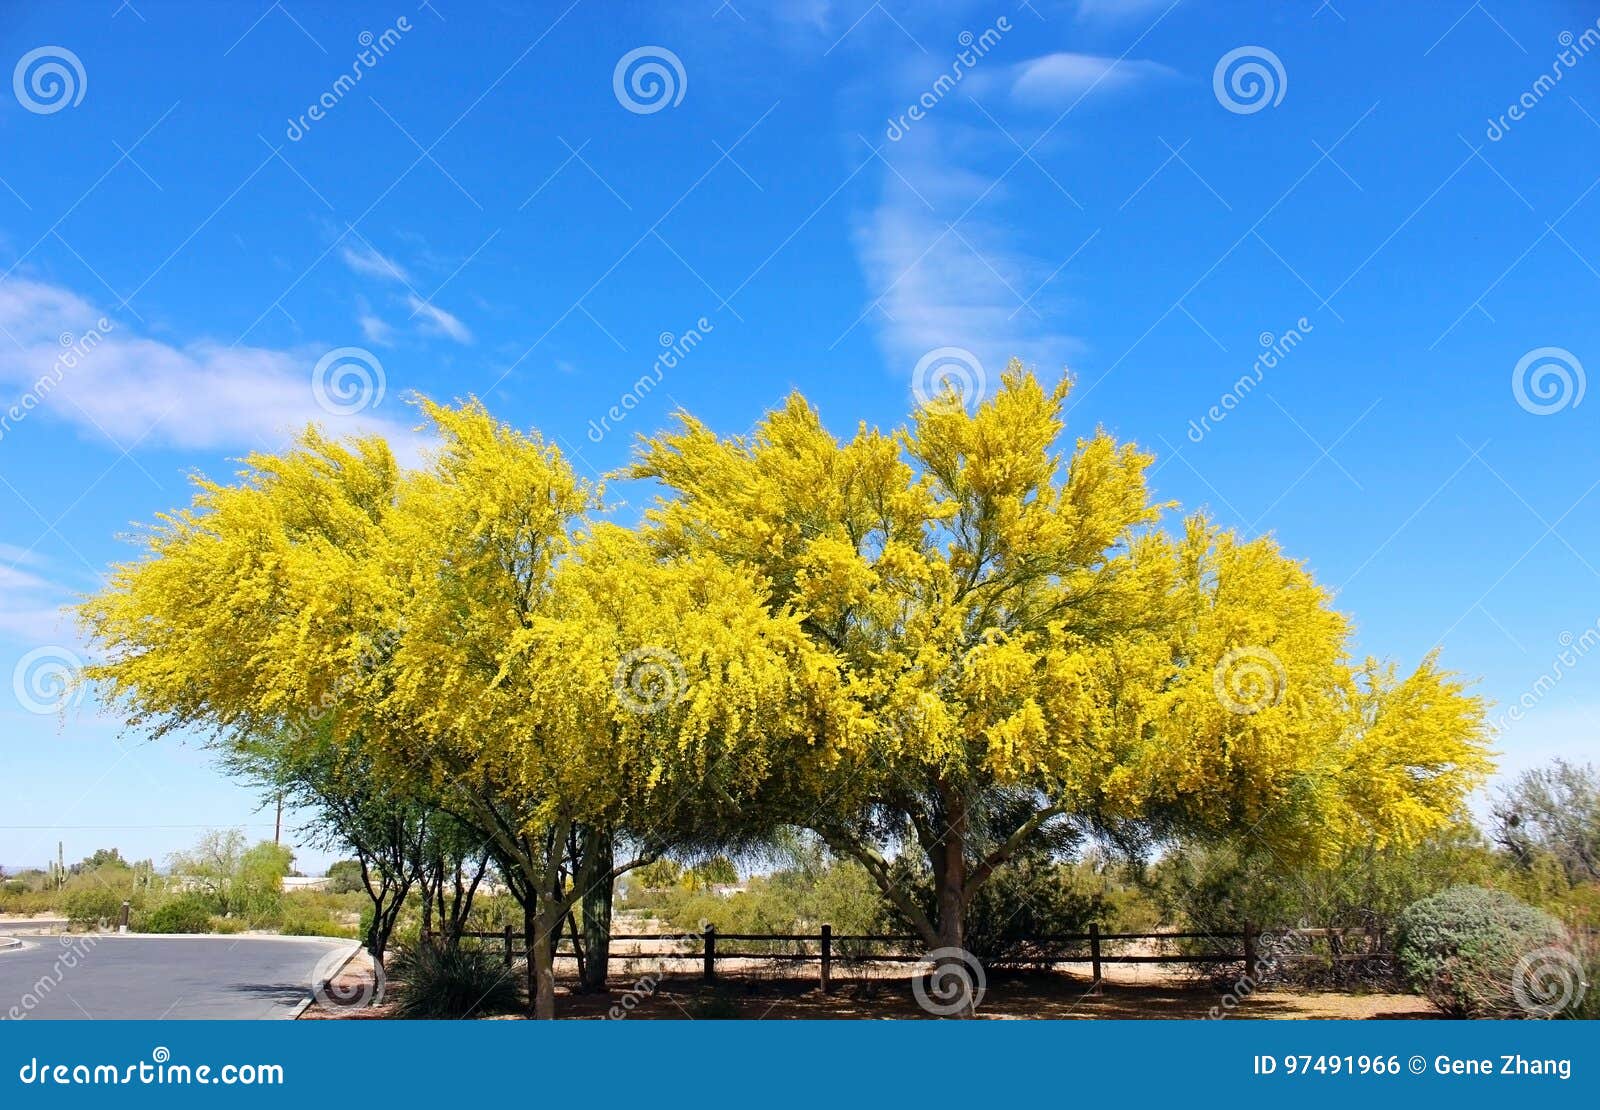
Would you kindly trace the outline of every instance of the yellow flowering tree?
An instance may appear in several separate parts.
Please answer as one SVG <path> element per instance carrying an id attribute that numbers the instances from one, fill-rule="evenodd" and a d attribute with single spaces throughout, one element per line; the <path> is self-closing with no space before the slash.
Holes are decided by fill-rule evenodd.
<path id="1" fill-rule="evenodd" d="M 971 412 L 951 393 L 919 408 L 908 427 L 889 435 L 863 426 L 841 443 L 797 394 L 746 437 L 722 438 L 686 415 L 679 430 L 644 440 L 630 475 L 659 480 L 667 489 L 651 513 L 651 541 L 664 559 L 709 554 L 767 585 L 774 614 L 797 620 L 817 651 L 836 664 L 849 705 L 833 715 L 851 723 L 814 743 L 803 779 L 810 797 L 792 812 L 839 853 L 860 861 L 931 947 L 961 947 L 972 893 L 1021 850 L 1065 829 L 1123 835 L 1250 833 L 1287 852 L 1335 851 L 1350 842 L 1410 837 L 1444 825 L 1488 768 L 1480 703 L 1430 658 L 1404 679 L 1380 664 L 1354 665 L 1347 656 L 1348 625 L 1306 570 L 1266 539 L 1245 542 L 1197 516 L 1174 538 L 1161 534 L 1145 482 L 1149 457 L 1099 431 L 1060 452 L 1067 381 L 1049 390 L 1013 362 L 994 396 Z M 898 881 L 890 856 L 895 847 L 922 854 L 931 878 L 925 897 Z"/>
<path id="2" fill-rule="evenodd" d="M 577 902 L 596 892 L 607 898 L 616 875 L 687 839 L 732 836 L 753 823 L 744 805 L 781 765 L 775 747 L 829 733 L 838 673 L 791 619 L 774 615 L 760 584 L 713 557 L 659 560 L 628 531 L 584 526 L 598 492 L 577 478 L 555 447 L 493 420 L 481 406 L 420 403 L 440 441 L 426 468 L 402 473 L 381 441 L 333 442 L 312 430 L 283 455 L 255 455 L 232 486 L 201 479 L 191 507 L 162 517 L 145 535 L 143 557 L 115 569 L 105 590 L 82 606 L 81 617 L 106 658 L 88 671 L 133 723 L 156 733 L 195 728 L 226 741 L 270 734 L 308 747 L 328 736 L 359 748 L 364 763 L 401 795 L 429 797 L 482 832 L 524 907 L 530 944 L 530 996 L 540 1017 L 554 1013 L 554 938 Z M 634 852 L 619 864 L 612 856 L 618 837 Z"/>

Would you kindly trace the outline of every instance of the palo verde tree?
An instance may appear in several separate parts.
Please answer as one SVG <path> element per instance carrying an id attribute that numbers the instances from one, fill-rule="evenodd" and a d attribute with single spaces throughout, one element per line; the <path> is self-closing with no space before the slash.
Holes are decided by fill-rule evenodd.
<path id="1" fill-rule="evenodd" d="M 1196 516 L 1173 538 L 1160 533 L 1144 476 L 1151 458 L 1099 431 L 1060 453 L 1067 381 L 1049 391 L 1013 362 L 994 396 L 970 412 L 952 392 L 918 408 L 909 426 L 889 435 L 864 427 L 841 443 L 797 394 L 746 437 L 723 438 L 686 415 L 680 430 L 643 441 L 631 476 L 658 479 L 667 490 L 651 513 L 652 541 L 664 559 L 711 555 L 766 584 L 774 614 L 798 620 L 815 649 L 837 664 L 859 724 L 812 748 L 812 795 L 792 814 L 839 854 L 860 861 L 931 947 L 960 948 L 973 893 L 1020 851 L 1069 829 L 1128 838 L 1251 832 L 1286 852 L 1332 851 L 1356 841 L 1411 837 L 1444 825 L 1488 768 L 1480 704 L 1430 658 L 1409 675 L 1347 658 L 1348 625 L 1306 570 L 1265 538 L 1246 542 Z M 898 881 L 888 855 L 896 846 L 922 853 L 931 879 L 927 898 Z"/>
<path id="2" fill-rule="evenodd" d="M 808 742 L 824 727 L 836 676 L 827 661 L 812 665 L 809 642 L 794 621 L 773 617 L 764 594 L 735 568 L 710 557 L 658 560 L 631 533 L 610 526 L 580 531 L 577 518 L 590 496 L 551 447 L 492 422 L 479 409 L 437 413 L 447 438 L 436 470 L 407 484 L 397 506 L 391 575 L 406 584 L 399 635 L 387 664 L 371 673 L 360 694 L 390 765 L 449 789 L 526 884 L 532 996 L 538 1016 L 554 1015 L 554 943 L 562 924 L 587 894 L 609 891 L 618 875 L 659 855 L 699 821 L 708 829 L 768 777 L 774 743 Z M 605 945 L 590 937 L 590 958 L 603 958 Z"/>
<path id="3" fill-rule="evenodd" d="M 311 431 L 284 455 L 256 455 L 233 486 L 202 480 L 191 508 L 163 517 L 146 537 L 144 558 L 117 568 L 106 590 L 82 606 L 83 619 L 106 659 L 89 671 L 133 722 L 157 732 L 196 727 L 232 745 L 267 735 L 308 756 L 326 742 L 396 795 L 426 799 L 478 830 L 522 904 L 530 942 L 530 996 L 540 1017 L 554 1014 L 554 944 L 575 904 L 682 835 L 695 835 L 742 814 L 741 799 L 778 764 L 773 745 L 827 737 L 838 674 L 791 619 L 775 616 L 761 587 L 714 557 L 659 559 L 623 529 L 582 527 L 597 498 L 552 446 L 496 422 L 476 403 L 451 408 L 422 402 L 441 444 L 425 469 L 401 474 L 381 441 L 335 443 Z M 612 858 L 616 836 L 625 837 L 632 856 Z"/>

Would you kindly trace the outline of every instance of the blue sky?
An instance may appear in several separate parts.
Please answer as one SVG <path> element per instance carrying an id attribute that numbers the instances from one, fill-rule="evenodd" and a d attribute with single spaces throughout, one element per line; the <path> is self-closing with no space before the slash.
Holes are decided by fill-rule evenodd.
<path id="1" fill-rule="evenodd" d="M 1600 615 L 1600 398 L 1583 401 L 1584 363 L 1600 366 L 1600 7 L 1579 4 L 1294 2 L 1269 6 L 1135 0 L 617 4 L 210 3 L 0 4 L 0 175 L 0 680 L 0 864 L 41 863 L 63 839 L 70 859 L 107 844 L 160 859 L 214 825 L 271 826 L 250 793 L 219 778 L 202 750 L 128 735 L 89 702 L 50 714 L 52 669 L 86 651 L 58 606 L 95 587 L 129 525 L 186 500 L 185 472 L 221 473 L 312 419 L 339 431 L 383 429 L 414 451 L 405 395 L 482 396 L 500 416 L 560 440 L 585 469 L 609 471 L 679 404 L 731 434 L 796 387 L 841 431 L 902 418 L 930 351 L 981 388 L 1015 354 L 1042 373 L 1073 372 L 1072 428 L 1103 426 L 1156 452 L 1158 493 L 1254 534 L 1268 530 L 1328 582 L 1358 623 L 1360 649 L 1412 663 L 1435 646 L 1501 707 L 1531 703 L 1499 741 L 1511 772 L 1559 754 L 1592 759 L 1600 716 L 1600 653 L 1584 649 Z M 691 331 L 699 344 L 603 433 L 597 425 Z"/>

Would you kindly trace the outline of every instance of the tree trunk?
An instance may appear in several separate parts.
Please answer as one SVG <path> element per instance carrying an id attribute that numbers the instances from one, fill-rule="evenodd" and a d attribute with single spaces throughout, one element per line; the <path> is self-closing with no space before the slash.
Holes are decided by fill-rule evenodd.
<path id="1" fill-rule="evenodd" d="M 614 848 L 611 835 L 602 828 L 591 826 L 584 830 L 585 883 L 582 896 L 581 912 L 585 960 L 583 969 L 582 986 L 584 990 L 603 991 L 606 987 L 614 887 L 610 874 L 614 866 Z"/>
<path id="2" fill-rule="evenodd" d="M 530 967 L 534 985 L 534 1018 L 544 1020 L 555 1019 L 554 939 L 561 920 L 561 909 L 558 905 L 555 909 L 537 915 L 535 935 L 530 940 Z"/>
<path id="3" fill-rule="evenodd" d="M 968 893 L 966 849 L 969 822 L 964 794 L 958 789 L 940 787 L 948 827 L 932 855 L 937 914 L 938 955 L 930 978 L 945 989 L 930 988 L 930 994 L 951 1003 L 962 1002 L 961 1009 L 945 1013 L 949 1017 L 970 1018 L 975 1014 L 976 988 L 965 947 L 965 914 Z"/>
<path id="4" fill-rule="evenodd" d="M 940 787 L 948 824 L 939 844 L 932 854 L 933 876 L 936 898 L 937 926 L 940 948 L 964 948 L 965 933 L 964 921 L 967 898 L 967 866 L 966 855 L 968 824 L 966 801 L 959 789 Z"/>
<path id="5" fill-rule="evenodd" d="M 530 1016 L 538 1017 L 537 1002 L 538 989 L 534 955 L 534 940 L 538 931 L 538 921 L 533 906 L 536 895 L 530 887 L 527 898 L 523 905 L 523 917 L 525 944 L 526 989 Z"/>

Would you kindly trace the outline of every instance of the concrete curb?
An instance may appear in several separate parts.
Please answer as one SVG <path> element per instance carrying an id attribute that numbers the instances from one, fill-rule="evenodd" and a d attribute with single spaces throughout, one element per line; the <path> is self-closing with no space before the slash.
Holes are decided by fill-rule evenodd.
<path id="1" fill-rule="evenodd" d="M 0 951 L 19 948 L 22 948 L 22 941 L 19 939 L 0 936 Z"/>
<path id="2" fill-rule="evenodd" d="M 287 1020 L 298 1020 L 316 999 L 316 993 L 318 989 L 324 987 L 327 982 L 341 974 L 354 958 L 365 951 L 364 947 L 358 942 L 345 942 L 351 944 L 350 950 L 334 967 L 327 978 L 318 983 L 314 983 L 306 998 L 299 1003 L 292 1013 L 288 1015 Z"/>

